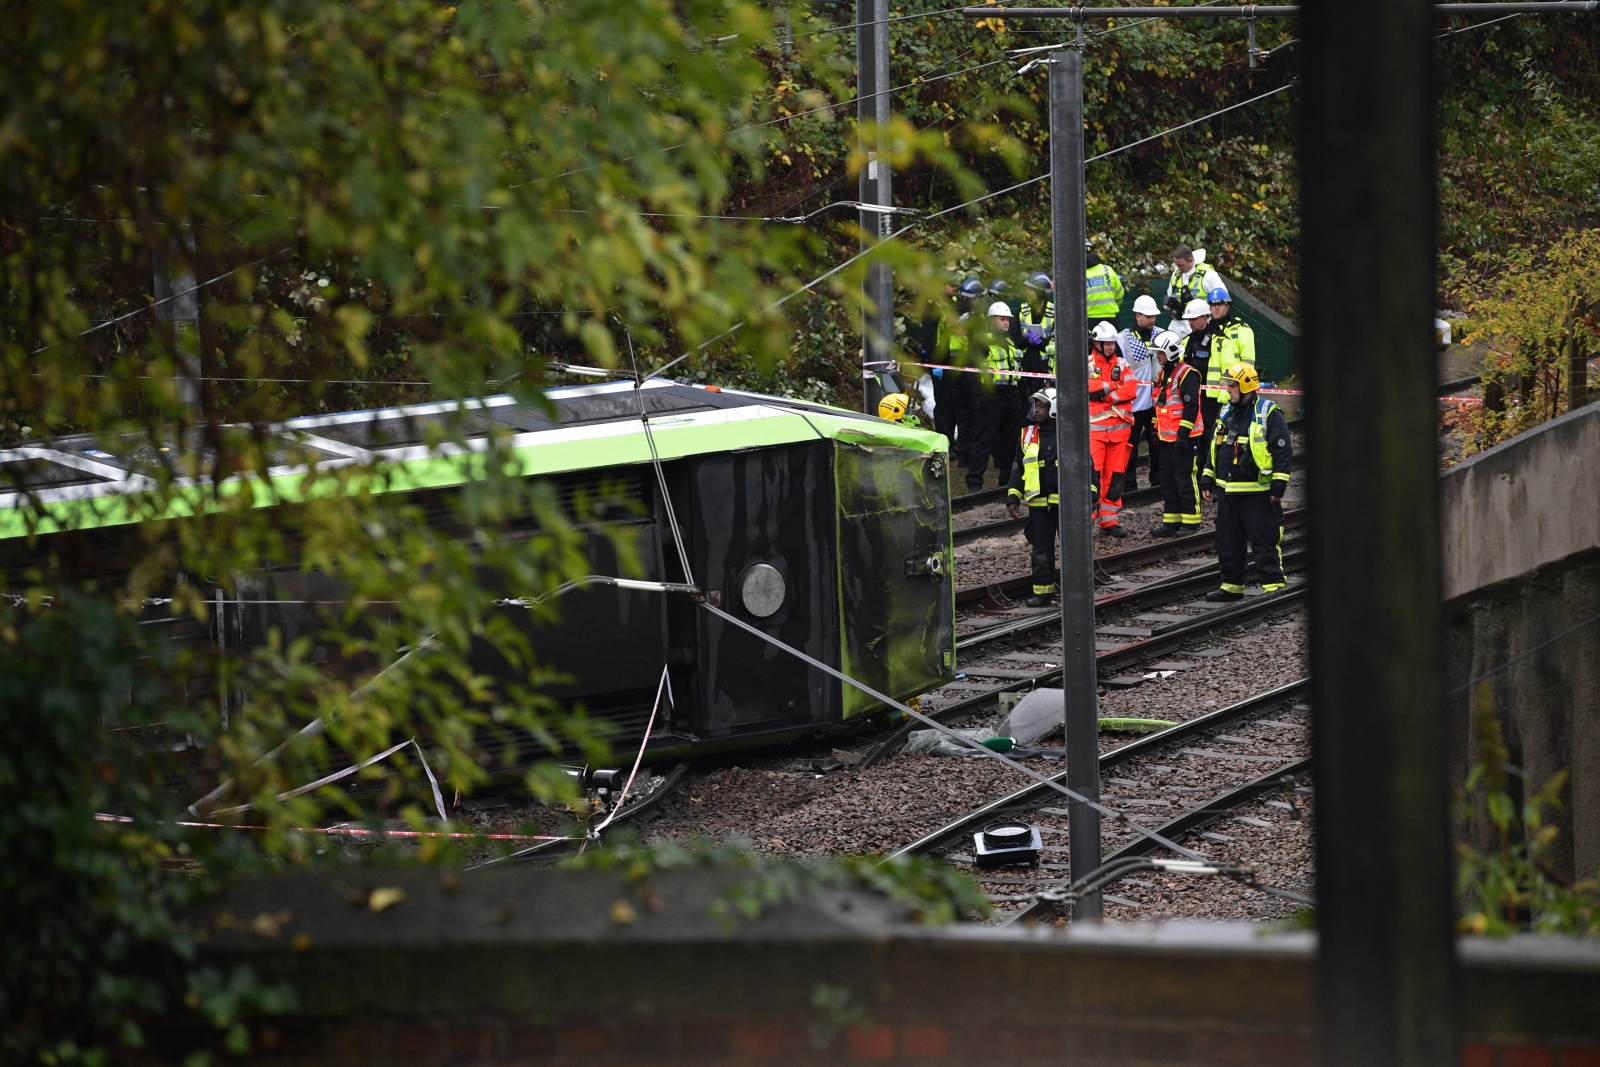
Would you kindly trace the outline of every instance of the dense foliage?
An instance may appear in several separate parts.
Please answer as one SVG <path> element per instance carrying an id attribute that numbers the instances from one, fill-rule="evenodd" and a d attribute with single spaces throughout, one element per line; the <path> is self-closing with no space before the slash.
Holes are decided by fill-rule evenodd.
<path id="1" fill-rule="evenodd" d="M 342 818 L 422 822 L 432 807 L 422 756 L 447 791 L 469 792 L 510 759 L 512 730 L 546 743 L 550 758 L 525 773 L 526 788 L 547 799 L 571 790 L 553 757 L 604 752 L 603 725 L 542 695 L 549 671 L 495 601 L 522 597 L 548 623 L 556 605 L 533 599 L 590 570 L 581 525 L 602 502 L 526 479 L 500 436 L 461 459 L 470 483 L 455 494 L 385 494 L 388 474 L 363 462 L 332 464 L 270 429 L 283 417 L 414 399 L 466 399 L 502 389 L 539 403 L 547 351 L 602 364 L 628 358 L 630 336 L 650 352 L 677 351 L 740 325 L 725 349 L 758 367 L 773 365 L 790 327 L 775 305 L 817 243 L 800 228 L 765 234 L 722 221 L 735 182 L 763 180 L 769 58 L 780 51 L 769 12 L 741 0 L 473 1 L 453 7 L 412 0 L 181 0 L 3 6 L 8 61 L 0 71 L 0 407 L 0 446 L 85 432 L 153 487 L 107 505 L 133 535 L 129 576 L 38 542 L 6 541 L 0 826 L 9 859 L 0 906 L 7 965 L 0 977 L 7 1059 L 92 1059 L 106 1034 L 137 1039 L 136 1017 L 181 1003 L 228 1030 L 232 1049 L 249 1042 L 237 1013 L 284 1003 L 245 977 L 183 968 L 194 944 L 178 910 L 236 862 L 316 862 L 319 847 L 291 828 Z M 322 583 L 317 630 L 246 651 L 160 637 L 213 623 L 205 586 L 235 595 L 262 569 Z M 978 188 L 943 143 L 899 129 L 883 145 L 902 164 L 926 155 L 962 189 Z M 289 790 L 395 743 L 419 740 L 354 780 L 294 796 Z M 190 801 L 209 818 L 263 827 L 243 835 L 173 825 Z M 631 542 L 619 534 L 607 548 L 624 574 L 638 570 Z M 800 46 L 827 90 L 830 55 Z M 299 461 L 305 475 L 268 483 L 260 473 Z M 487 650 L 509 668 L 491 677 L 472 666 Z M 7 457 L 5 478 L 25 477 L 34 459 Z M 43 522 L 44 505 L 28 497 L 19 513 Z M 311 721 L 326 731 L 277 747 Z"/>

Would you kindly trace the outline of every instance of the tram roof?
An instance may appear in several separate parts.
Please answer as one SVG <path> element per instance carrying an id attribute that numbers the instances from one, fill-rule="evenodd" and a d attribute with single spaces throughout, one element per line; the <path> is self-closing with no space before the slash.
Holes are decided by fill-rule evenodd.
<path id="1" fill-rule="evenodd" d="M 631 380 L 546 390 L 549 407 L 503 395 L 462 402 L 428 403 L 296 418 L 270 427 L 268 435 L 281 442 L 281 465 L 270 466 L 264 479 L 253 475 L 230 478 L 219 487 L 222 497 L 250 490 L 258 507 L 304 500 L 307 485 L 348 485 L 344 480 L 307 481 L 312 467 L 380 466 L 385 477 L 367 484 L 376 493 L 458 486 L 479 477 L 491 435 L 507 434 L 505 445 L 530 477 L 649 462 L 652 456 L 639 414 L 642 401 L 662 460 L 823 439 L 888 444 L 930 453 L 948 446 L 941 435 L 818 404 L 735 390 L 651 379 L 637 390 Z M 200 451 L 201 438 L 193 431 L 181 447 L 154 448 L 142 433 L 111 439 L 80 435 L 0 449 L 0 496 L 0 540 L 40 533 L 123 525 L 155 517 L 179 517 L 218 507 L 209 479 L 175 477 L 163 502 L 149 470 L 182 468 L 181 456 Z"/>

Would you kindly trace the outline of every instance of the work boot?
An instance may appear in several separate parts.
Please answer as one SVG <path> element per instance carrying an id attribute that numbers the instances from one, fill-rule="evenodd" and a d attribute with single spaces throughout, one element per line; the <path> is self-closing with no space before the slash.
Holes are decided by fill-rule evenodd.
<path id="1" fill-rule="evenodd" d="M 1129 536 L 1127 531 L 1119 524 L 1115 524 L 1110 526 L 1102 527 L 1100 531 L 1102 536 L 1107 536 L 1119 539 L 1123 539 Z"/>
<path id="2" fill-rule="evenodd" d="M 1234 602 L 1244 599 L 1244 594 L 1227 591 L 1227 590 L 1218 589 L 1210 592 L 1205 595 L 1204 600 L 1210 602 Z"/>
<path id="3" fill-rule="evenodd" d="M 1053 601 L 1053 596 L 1049 595 L 1035 595 L 1025 599 L 1025 605 L 1030 608 L 1040 608 L 1049 606 Z"/>
<path id="4" fill-rule="evenodd" d="M 1160 529 L 1153 531 L 1151 536 L 1161 538 L 1169 538 L 1178 536 L 1181 530 L 1181 525 L 1164 524 Z"/>

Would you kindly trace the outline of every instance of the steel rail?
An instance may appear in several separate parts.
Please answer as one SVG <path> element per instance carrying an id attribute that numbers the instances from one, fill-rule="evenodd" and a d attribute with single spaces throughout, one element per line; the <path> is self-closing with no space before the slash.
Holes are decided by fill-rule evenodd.
<path id="1" fill-rule="evenodd" d="M 1158 732 L 1117 747 L 1099 756 L 1101 774 L 1130 761 L 1153 753 L 1171 744 L 1184 741 L 1257 714 L 1272 711 L 1288 701 L 1309 696 L 1309 679 L 1300 679 Z M 997 818 L 1038 807 L 1057 795 L 1036 784 L 1031 784 L 964 814 L 893 852 L 890 856 L 925 855 Z"/>
<path id="2" fill-rule="evenodd" d="M 1211 548 L 1215 540 L 1215 529 L 1162 541 L 1159 543 L 1132 548 L 1094 558 L 1096 566 L 1105 573 L 1114 573 L 1124 567 L 1154 562 Z M 996 581 L 956 588 L 955 596 L 958 603 L 980 600 L 992 592 L 1011 593 L 1031 586 L 1031 574 L 1019 574 Z M 1284 512 L 1285 527 L 1302 525 L 1306 519 L 1306 511 L 1302 508 Z"/>
<path id="3" fill-rule="evenodd" d="M 1186 811 L 1158 828 L 1157 833 L 1170 839 L 1176 839 L 1210 825 L 1261 794 L 1280 787 L 1284 778 L 1298 779 L 1312 771 L 1312 757 L 1306 756 L 1289 762 L 1270 772 L 1236 787 L 1196 808 Z M 1007 920 L 1003 925 L 1034 921 L 1056 910 L 1055 902 L 1048 899 L 1037 899 Z M 1102 868 L 1126 859 L 1149 854 L 1148 841 L 1140 837 L 1103 857 Z M 1309 680 L 1305 680 L 1297 685 L 1309 685 Z"/>
<path id="4" fill-rule="evenodd" d="M 1021 7 L 993 4 L 961 8 L 963 15 L 974 18 L 1008 17 L 1034 19 L 1054 18 L 1084 21 L 1091 19 L 1132 17 L 1149 18 L 1252 18 L 1291 17 L 1300 14 L 1300 5 L 1271 5 L 1168 7 L 1140 6 L 1105 7 L 1072 6 L 1050 7 Z M 1433 4 L 1433 11 L 1443 16 L 1461 15 L 1557 13 L 1591 13 L 1600 6 L 1595 0 L 1535 0 L 1535 2 L 1474 2 Z"/>
<path id="5" fill-rule="evenodd" d="M 1219 564 L 1212 562 L 1146 585 L 1112 594 L 1096 600 L 1095 610 L 1118 608 L 1140 609 L 1158 606 L 1184 595 L 1203 592 L 1216 585 L 1220 572 Z M 1059 621 L 1047 612 L 1034 617 L 1026 617 L 971 633 L 957 640 L 957 652 L 996 640 L 1047 628 Z M 1292 544 L 1294 549 L 1284 553 L 1282 562 L 1286 573 L 1300 571 L 1306 561 L 1306 547 L 1298 538 Z M 1165 635 L 1168 629 L 1158 628 L 1152 637 Z M 1168 624 L 1174 628 L 1185 624 Z"/>
<path id="6" fill-rule="evenodd" d="M 1194 624 L 1185 625 L 1171 631 L 1132 642 L 1096 656 L 1096 667 L 1113 669 L 1179 646 L 1222 625 L 1251 621 L 1260 616 L 1282 612 L 1291 604 L 1297 607 L 1304 598 L 1305 586 L 1260 596 L 1197 618 Z M 948 722 L 995 699 L 1001 693 L 1033 688 L 1061 676 L 1061 668 L 1054 668 L 1003 684 L 925 715 L 940 722 Z M 893 732 L 857 766 L 862 770 L 869 768 L 900 746 L 913 728 L 914 723 L 906 723 Z M 1040 623 L 1041 628 L 1055 620 Z"/>
<path id="7" fill-rule="evenodd" d="M 961 544 L 984 537 L 993 536 L 1018 530 L 1024 526 L 1026 519 L 1013 519 L 1007 518 L 977 525 L 955 528 L 952 533 L 953 544 Z M 1162 490 L 1158 487 L 1148 487 L 1124 494 L 1122 501 L 1124 507 L 1134 507 L 1162 500 Z M 1293 469 L 1301 468 L 1303 461 L 1303 454 L 1295 453 Z"/>

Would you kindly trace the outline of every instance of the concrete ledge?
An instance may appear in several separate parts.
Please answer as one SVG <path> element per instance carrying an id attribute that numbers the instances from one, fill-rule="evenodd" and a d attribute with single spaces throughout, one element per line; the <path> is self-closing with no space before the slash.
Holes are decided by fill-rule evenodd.
<path id="1" fill-rule="evenodd" d="M 824 890 L 776 908 L 757 922 L 719 923 L 708 910 L 738 872 L 692 869 L 653 876 L 645 889 L 602 874 L 515 869 L 460 875 L 414 870 L 294 874 L 234 884 L 213 916 L 225 917 L 205 948 L 215 963 L 249 962 L 265 977 L 290 979 L 301 994 L 302 1012 L 263 1031 L 261 1063 L 775 1063 L 829 1059 L 1024 1064 L 1310 1064 L 1313 1058 L 1315 941 L 1308 933 L 1269 934 L 1255 926 L 1184 923 L 1048 930 L 916 926 L 878 899 L 852 891 Z M 1469 1035 L 1476 1063 L 1492 1067 L 1495 1047 L 1538 1047 L 1550 1067 L 1600 1063 L 1600 942 L 1521 939 L 1463 942 Z M 380 886 L 404 889 L 405 901 L 379 914 L 346 902 Z"/>
<path id="2" fill-rule="evenodd" d="M 1440 478 L 1440 510 L 1444 600 L 1448 603 L 1600 548 L 1600 479 L 1596 473 L 1600 452 L 1600 405 L 1590 405 L 1551 421 L 1451 468 Z"/>

